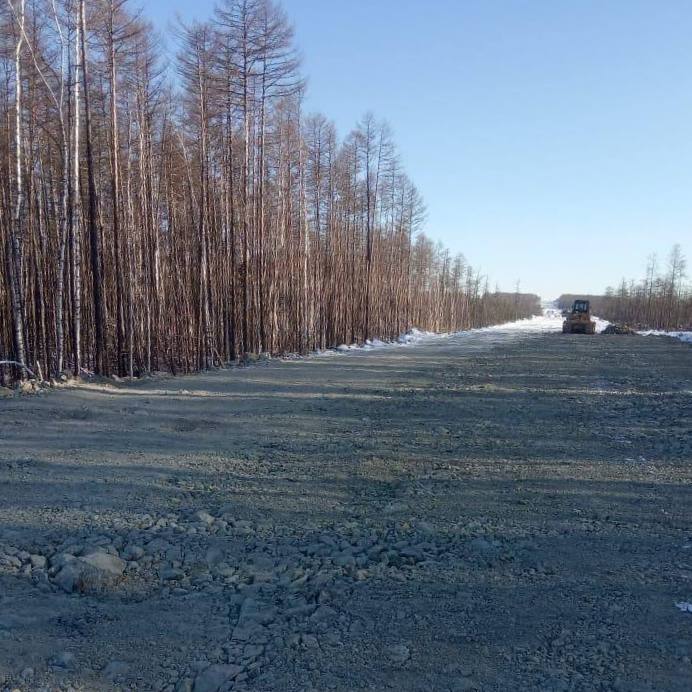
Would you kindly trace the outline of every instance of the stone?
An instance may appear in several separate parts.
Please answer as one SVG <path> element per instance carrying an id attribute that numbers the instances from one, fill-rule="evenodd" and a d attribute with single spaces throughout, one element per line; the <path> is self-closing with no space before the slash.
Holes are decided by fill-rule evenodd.
<path id="1" fill-rule="evenodd" d="M 218 692 L 220 688 L 230 681 L 242 672 L 242 667 L 231 664 L 216 664 L 208 667 L 197 676 L 194 683 L 193 692 Z"/>
<path id="2" fill-rule="evenodd" d="M 42 555 L 32 554 L 29 558 L 31 564 L 33 568 L 38 569 L 43 569 L 46 567 L 47 561 L 46 557 Z"/>
<path id="3" fill-rule="evenodd" d="M 145 552 L 141 546 L 131 544 L 127 546 L 123 552 L 123 556 L 125 560 L 131 561 L 135 561 L 140 560 L 144 556 Z"/>
<path id="4" fill-rule="evenodd" d="M 355 559 L 353 555 L 350 551 L 344 551 L 337 555 L 333 560 L 336 565 L 344 567 L 354 567 L 356 563 Z"/>
<path id="5" fill-rule="evenodd" d="M 303 634 L 301 637 L 301 642 L 303 646 L 309 649 L 314 649 L 318 648 L 319 644 L 317 637 L 311 634 Z"/>
<path id="6" fill-rule="evenodd" d="M 334 609 L 328 606 L 323 606 L 321 605 L 313 612 L 310 618 L 313 622 L 322 622 L 336 617 L 337 613 Z"/>
<path id="7" fill-rule="evenodd" d="M 408 511 L 409 507 L 406 503 L 399 501 L 390 501 L 383 509 L 384 514 L 393 514 Z"/>
<path id="8" fill-rule="evenodd" d="M 80 561 L 96 569 L 117 577 L 121 576 L 125 569 L 126 565 L 124 561 L 118 557 L 102 551 L 96 551 L 79 558 Z"/>
<path id="9" fill-rule="evenodd" d="M 403 644 L 395 644 L 386 648 L 385 653 L 391 661 L 397 664 L 402 664 L 409 660 L 410 656 L 410 651 L 409 647 Z"/>
<path id="10" fill-rule="evenodd" d="M 430 535 L 435 533 L 435 529 L 433 525 L 426 521 L 419 521 L 417 525 L 418 530 L 423 533 Z"/>
<path id="11" fill-rule="evenodd" d="M 239 623 L 246 622 L 255 622 L 264 625 L 271 623 L 274 619 L 276 614 L 276 608 L 272 606 L 262 606 L 259 602 L 252 598 L 248 597 L 244 601 L 241 607 L 239 619 Z"/>
<path id="12" fill-rule="evenodd" d="M 129 673 L 130 667 L 126 662 L 115 660 L 108 663 L 102 672 L 105 677 L 112 681 L 125 676 Z"/>
<path id="13" fill-rule="evenodd" d="M 243 652 L 243 658 L 256 658 L 262 654 L 264 650 L 264 646 L 260 645 L 245 645 Z"/>
<path id="14" fill-rule="evenodd" d="M 211 567 L 222 563 L 223 559 L 223 552 L 219 548 L 213 547 L 208 549 L 205 556 L 205 560 L 207 564 Z"/>
<path id="15" fill-rule="evenodd" d="M 401 549 L 401 555 L 406 558 L 414 562 L 419 562 L 424 561 L 425 557 L 422 551 L 415 547 L 412 546 Z"/>
<path id="16" fill-rule="evenodd" d="M 180 569 L 172 567 L 167 567 L 162 569 L 160 573 L 160 578 L 164 581 L 176 581 L 181 580 L 184 576 L 184 572 Z"/>
<path id="17" fill-rule="evenodd" d="M 126 564 L 122 559 L 101 551 L 97 551 L 83 557 L 73 559 L 67 562 L 54 577 L 54 582 L 68 593 L 76 592 L 85 593 L 100 592 L 114 585 L 123 574 Z"/>
<path id="18" fill-rule="evenodd" d="M 12 567 L 19 569 L 22 564 L 20 559 L 12 555 L 0 555 L 0 565 L 4 565 Z"/>
<path id="19" fill-rule="evenodd" d="M 69 669 L 73 667 L 75 663 L 75 655 L 70 652 L 62 652 L 55 656 L 49 661 L 49 665 L 60 668 Z"/>
<path id="20" fill-rule="evenodd" d="M 195 518 L 200 522 L 204 524 L 209 525 L 213 524 L 215 519 L 212 515 L 205 511 L 199 511 L 195 513 Z"/>
<path id="21" fill-rule="evenodd" d="M 53 555 L 50 559 L 50 564 L 51 568 L 60 569 L 69 562 L 73 562 L 76 558 L 75 555 L 67 552 L 64 552 Z"/>
<path id="22" fill-rule="evenodd" d="M 474 539 L 470 542 L 470 546 L 473 551 L 486 557 L 493 557 L 498 555 L 500 551 L 500 544 L 496 541 L 490 541 L 480 537 Z"/>
<path id="23" fill-rule="evenodd" d="M 58 572 L 54 578 L 54 582 L 67 593 L 71 593 L 78 590 L 82 572 L 81 566 L 75 561 L 67 564 Z"/>

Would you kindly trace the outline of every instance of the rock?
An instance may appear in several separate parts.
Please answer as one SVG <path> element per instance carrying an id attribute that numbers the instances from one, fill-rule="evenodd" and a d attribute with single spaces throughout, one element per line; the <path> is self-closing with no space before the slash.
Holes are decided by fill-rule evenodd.
<path id="1" fill-rule="evenodd" d="M 4 398 L 8 398 L 14 396 L 14 392 L 10 389 L 6 387 L 2 386 L 0 386 L 0 399 Z"/>
<path id="2" fill-rule="evenodd" d="M 262 654 L 264 650 L 264 646 L 260 645 L 245 645 L 243 652 L 243 657 L 247 659 L 252 659 L 256 658 Z"/>
<path id="3" fill-rule="evenodd" d="M 101 551 L 97 551 L 83 557 L 73 559 L 67 562 L 54 577 L 54 582 L 68 593 L 77 592 L 85 593 L 94 592 L 98 593 L 114 585 L 123 574 L 126 564 L 122 559 Z"/>
<path id="4" fill-rule="evenodd" d="M 314 649 L 318 648 L 319 644 L 318 639 L 314 635 L 308 634 L 302 634 L 300 640 L 302 645 L 306 648 L 310 649 Z"/>
<path id="5" fill-rule="evenodd" d="M 137 545 L 131 544 L 127 546 L 123 552 L 123 556 L 125 560 L 131 561 L 135 561 L 139 560 L 144 556 L 145 552 L 143 548 Z"/>
<path id="6" fill-rule="evenodd" d="M 210 567 L 217 565 L 223 561 L 223 552 L 218 548 L 214 547 L 207 550 L 205 557 L 206 562 Z"/>
<path id="7" fill-rule="evenodd" d="M 354 556 L 350 550 L 345 550 L 334 557 L 333 560 L 336 565 L 344 567 L 354 567 L 356 563 Z"/>
<path id="8" fill-rule="evenodd" d="M 54 555 L 50 558 L 50 564 L 51 568 L 58 570 L 68 563 L 74 561 L 76 558 L 74 554 L 65 552 L 61 552 Z"/>
<path id="9" fill-rule="evenodd" d="M 253 529 L 251 522 L 244 520 L 239 520 L 234 522 L 234 527 L 238 533 L 245 534 L 252 533 Z"/>
<path id="10" fill-rule="evenodd" d="M 498 555 L 500 551 L 500 544 L 496 541 L 489 541 L 481 537 L 473 539 L 470 543 L 470 546 L 473 551 L 486 557 L 494 557 Z"/>
<path id="11" fill-rule="evenodd" d="M 168 567 L 161 570 L 160 574 L 160 578 L 164 581 L 176 581 L 181 580 L 184 576 L 184 572 L 180 569 L 172 567 Z"/>
<path id="12" fill-rule="evenodd" d="M 67 593 L 80 590 L 79 586 L 82 573 L 82 567 L 74 560 L 63 567 L 54 578 L 54 582 Z"/>
<path id="13" fill-rule="evenodd" d="M 192 692 L 194 683 L 192 679 L 188 678 L 181 678 L 177 683 L 174 688 L 174 692 Z"/>
<path id="14" fill-rule="evenodd" d="M 430 535 L 435 533 L 435 529 L 433 525 L 426 521 L 419 521 L 417 525 L 418 530 L 423 533 Z"/>
<path id="15" fill-rule="evenodd" d="M 0 565 L 3 565 L 13 567 L 19 569 L 22 564 L 20 559 L 12 555 L 0 555 Z"/>
<path id="16" fill-rule="evenodd" d="M 73 667 L 75 663 L 75 655 L 70 652 L 63 652 L 53 657 L 49 662 L 51 666 L 65 669 L 69 669 Z"/>
<path id="17" fill-rule="evenodd" d="M 413 562 L 422 562 L 425 558 L 423 551 L 415 547 L 412 546 L 401 549 L 401 555 L 406 558 Z"/>
<path id="18" fill-rule="evenodd" d="M 323 636 L 323 641 L 327 644 L 333 646 L 341 646 L 342 644 L 340 633 L 336 631 L 327 631 Z"/>
<path id="19" fill-rule="evenodd" d="M 226 577 L 232 577 L 236 573 L 236 569 L 222 562 L 215 566 L 215 571 L 219 576 Z"/>
<path id="20" fill-rule="evenodd" d="M 337 613 L 334 609 L 328 606 L 323 606 L 321 605 L 313 612 L 310 618 L 313 622 L 322 622 L 336 617 Z"/>
<path id="21" fill-rule="evenodd" d="M 204 524 L 209 525 L 213 524 L 215 520 L 212 515 L 205 511 L 199 511 L 195 513 L 195 518 L 200 522 Z"/>
<path id="22" fill-rule="evenodd" d="M 406 503 L 399 501 L 390 501 L 383 509 L 384 514 L 391 514 L 403 512 L 408 511 L 409 507 Z"/>
<path id="23" fill-rule="evenodd" d="M 241 673 L 243 669 L 239 666 L 230 664 L 216 664 L 208 667 L 197 676 L 194 683 L 193 692 L 218 692 L 221 687 Z"/>
<path id="24" fill-rule="evenodd" d="M 241 607 L 239 621 L 253 621 L 264 625 L 272 622 L 276 614 L 276 608 L 272 606 L 264 606 L 252 598 L 247 597 L 244 601 Z"/>
<path id="25" fill-rule="evenodd" d="M 79 558 L 80 561 L 96 569 L 118 577 L 122 575 L 125 569 L 126 565 L 124 561 L 118 557 L 102 551 L 95 551 L 83 557 Z"/>
<path id="26" fill-rule="evenodd" d="M 169 550 L 173 546 L 169 542 L 161 538 L 155 538 L 146 544 L 146 552 L 151 555 L 156 555 L 164 553 Z"/>
<path id="27" fill-rule="evenodd" d="M 125 676 L 129 673 L 130 667 L 126 662 L 115 660 L 107 664 L 102 672 L 105 677 L 112 681 Z"/>
<path id="28" fill-rule="evenodd" d="M 402 664 L 409 660 L 410 656 L 410 651 L 409 647 L 403 644 L 396 644 L 386 648 L 385 653 L 392 662 L 398 664 Z"/>
<path id="29" fill-rule="evenodd" d="M 29 558 L 31 564 L 33 568 L 38 569 L 43 569 L 46 567 L 47 561 L 46 557 L 42 555 L 32 554 Z"/>

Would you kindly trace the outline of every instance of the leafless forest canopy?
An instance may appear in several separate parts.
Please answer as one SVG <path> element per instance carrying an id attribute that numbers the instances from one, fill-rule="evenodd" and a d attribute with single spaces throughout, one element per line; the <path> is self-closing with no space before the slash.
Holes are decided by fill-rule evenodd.
<path id="1" fill-rule="evenodd" d="M 189 371 L 261 353 L 303 352 L 376 337 L 391 338 L 413 326 L 431 330 L 455 330 L 527 315 L 536 309 L 537 296 L 489 293 L 485 277 L 420 232 L 425 213 L 420 195 L 401 166 L 388 126 L 368 113 L 342 141 L 328 117 L 300 112 L 304 86 L 291 26 L 280 7 L 269 0 L 223 0 L 209 21 L 181 27 L 169 41 L 179 48 L 174 66 L 166 65 L 152 28 L 127 0 L 4 0 L 0 14 L 0 239 L 2 258 L 0 289 L 0 359 L 17 361 L 46 378 L 63 372 L 132 375 L 154 370 Z M 0 373 L 6 379 L 22 371 L 11 366 Z"/>
<path id="2" fill-rule="evenodd" d="M 571 306 L 574 299 L 586 297 L 591 300 L 592 311 L 599 316 L 610 321 L 627 324 L 635 327 L 667 330 L 692 329 L 692 289 L 686 282 L 686 260 L 679 245 L 674 245 L 665 264 L 661 263 L 655 255 L 650 256 L 647 263 L 645 277 L 639 281 L 623 279 L 617 288 L 608 287 L 603 295 L 588 296 L 567 294 L 561 295 L 557 303 L 562 310 Z"/>

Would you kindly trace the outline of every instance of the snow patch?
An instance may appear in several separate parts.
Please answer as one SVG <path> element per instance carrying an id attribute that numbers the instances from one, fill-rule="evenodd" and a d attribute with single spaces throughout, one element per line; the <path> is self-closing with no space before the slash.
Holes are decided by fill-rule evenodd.
<path id="1" fill-rule="evenodd" d="M 316 355 L 325 355 L 339 353 L 370 351 L 376 349 L 401 347 L 436 341 L 473 334 L 485 333 L 536 334 L 562 332 L 563 316 L 561 310 L 556 307 L 554 303 L 545 303 L 542 307 L 542 314 L 523 319 L 491 326 L 448 333 L 437 333 L 414 328 L 398 337 L 395 341 L 387 342 L 377 339 L 369 340 L 362 344 L 342 344 L 333 349 L 318 351 Z M 601 333 L 611 322 L 598 317 L 592 317 L 596 324 L 596 332 Z"/>
<path id="2" fill-rule="evenodd" d="M 492 326 L 472 331 L 511 331 L 543 333 L 561 332 L 564 319 L 561 311 L 551 303 L 543 307 L 543 313 L 529 318 Z M 591 316 L 596 325 L 596 332 L 600 334 L 611 322 L 595 316 Z"/>
<path id="3" fill-rule="evenodd" d="M 420 330 L 415 327 L 408 332 L 399 336 L 397 340 L 399 344 L 411 344 L 426 340 L 431 338 L 448 336 L 448 334 L 438 334 L 434 332 Z"/>
<path id="4" fill-rule="evenodd" d="M 643 330 L 636 333 L 643 336 L 665 336 L 677 339 L 685 343 L 692 344 L 692 331 L 674 331 L 652 330 Z"/>
<path id="5" fill-rule="evenodd" d="M 412 328 L 409 332 L 402 334 L 394 341 L 389 342 L 378 339 L 367 340 L 364 344 L 342 344 L 336 347 L 336 352 L 365 351 L 369 351 L 389 347 L 397 347 L 417 344 L 425 341 L 446 338 L 452 335 L 448 333 L 438 333 L 420 330 L 416 328 Z M 330 352 L 330 350 L 317 352 L 323 355 Z"/>

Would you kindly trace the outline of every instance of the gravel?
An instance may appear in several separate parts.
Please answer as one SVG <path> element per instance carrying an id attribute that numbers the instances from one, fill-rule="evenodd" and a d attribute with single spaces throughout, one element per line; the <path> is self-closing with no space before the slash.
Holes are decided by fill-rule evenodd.
<path id="1" fill-rule="evenodd" d="M 685 606 L 692 601 L 692 435 L 692 348 L 659 338 L 506 333 L 497 330 L 409 347 L 268 363 L 182 378 L 152 378 L 129 385 L 101 383 L 0 400 L 0 690 L 134 689 L 179 692 L 338 690 L 689 690 L 692 677 L 692 616 Z"/>

